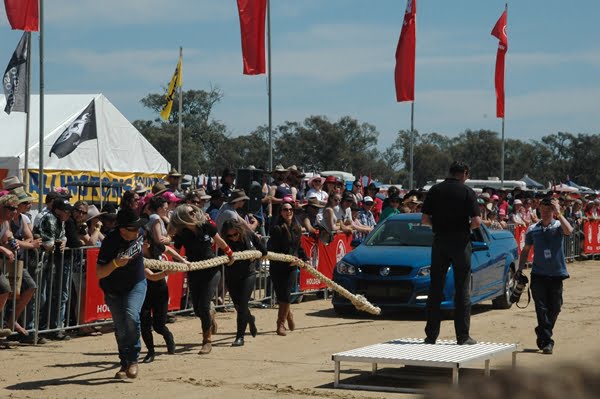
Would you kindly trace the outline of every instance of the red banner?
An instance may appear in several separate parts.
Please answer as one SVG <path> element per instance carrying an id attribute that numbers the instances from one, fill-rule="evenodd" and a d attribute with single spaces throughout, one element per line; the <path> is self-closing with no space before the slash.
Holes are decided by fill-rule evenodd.
<path id="1" fill-rule="evenodd" d="M 587 255 L 593 254 L 600 253 L 600 221 L 585 221 L 583 226 L 584 238 L 584 244 L 583 253 Z"/>
<path id="2" fill-rule="evenodd" d="M 337 262 L 343 258 L 345 254 L 352 250 L 351 244 L 352 236 L 343 233 L 339 233 L 334 235 L 331 243 L 327 245 L 313 238 L 305 236 L 302 237 L 301 244 L 305 252 L 310 259 L 309 261 L 316 269 L 327 277 L 331 279 L 333 275 L 333 271 Z M 325 288 L 325 284 L 305 270 L 301 268 L 300 273 L 300 289 L 301 291 Z"/>
<path id="3" fill-rule="evenodd" d="M 243 73 L 247 75 L 255 75 L 266 73 L 265 55 L 265 32 L 266 0 L 237 0 L 238 6 L 241 35 L 243 62 Z"/>
<path id="4" fill-rule="evenodd" d="M 82 293 L 83 318 L 82 322 L 87 323 L 99 320 L 108 319 L 112 317 L 107 305 L 104 300 L 103 292 L 99 285 L 99 281 L 96 275 L 96 268 L 99 251 L 99 248 L 91 248 L 86 250 L 86 274 L 85 289 Z M 168 310 L 171 311 L 180 309 L 182 293 L 183 293 L 183 273 L 173 273 L 167 277 L 167 283 L 169 287 L 169 299 Z"/>
<path id="5" fill-rule="evenodd" d="M 504 87 L 505 65 L 505 57 L 508 47 L 508 40 L 506 32 L 507 18 L 507 12 L 505 10 L 497 22 L 490 34 L 499 39 L 499 43 L 497 53 L 495 72 L 495 87 L 497 100 L 496 109 L 497 118 L 504 118 L 505 108 L 505 92 Z"/>
<path id="6" fill-rule="evenodd" d="M 400 36 L 397 47 L 395 57 L 396 61 L 395 70 L 395 81 L 396 97 L 398 102 L 409 101 L 414 101 L 415 65 L 416 39 L 416 0 L 407 0 L 407 4 Z"/>
<path id="7" fill-rule="evenodd" d="M 528 229 L 528 227 L 518 226 L 516 226 L 514 232 L 515 239 L 517 242 L 518 250 L 518 254 L 520 255 L 523 247 L 525 246 L 525 236 Z M 534 253 L 533 246 L 532 246 L 528 255 L 528 262 L 533 262 L 533 257 Z"/>
<path id="8" fill-rule="evenodd" d="M 7 16 L 12 29 L 28 31 L 38 31 L 39 20 L 38 5 L 38 0 L 4 0 Z"/>

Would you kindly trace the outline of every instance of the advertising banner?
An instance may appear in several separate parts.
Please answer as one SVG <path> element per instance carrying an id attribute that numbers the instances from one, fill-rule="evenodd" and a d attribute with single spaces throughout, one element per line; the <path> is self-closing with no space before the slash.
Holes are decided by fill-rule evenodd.
<path id="1" fill-rule="evenodd" d="M 347 252 L 351 252 L 352 248 L 350 244 L 353 236 L 342 233 L 336 233 L 331 242 L 327 245 L 311 237 L 303 236 L 301 243 L 305 252 L 310 258 L 310 262 L 316 269 L 327 277 L 331 279 L 333 275 L 333 271 L 337 262 L 343 258 Z M 306 271 L 302 269 L 300 271 L 300 291 L 324 288 L 326 285 Z"/>

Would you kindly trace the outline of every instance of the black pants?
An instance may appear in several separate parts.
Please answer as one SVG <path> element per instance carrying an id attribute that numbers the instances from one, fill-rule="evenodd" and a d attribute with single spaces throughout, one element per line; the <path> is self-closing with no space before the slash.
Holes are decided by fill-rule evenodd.
<path id="1" fill-rule="evenodd" d="M 531 290 L 534 301 L 538 325 L 535 329 L 537 337 L 537 344 L 540 349 L 549 344 L 555 345 L 552 339 L 553 329 L 562 306 L 563 300 L 562 296 L 563 290 L 563 279 L 556 277 L 550 277 L 533 274 L 531 276 Z"/>
<path id="2" fill-rule="evenodd" d="M 290 303 L 290 299 L 291 293 L 296 285 L 297 281 L 297 267 L 290 267 L 288 263 L 271 262 L 270 275 L 273 287 L 276 294 L 278 303 Z"/>
<path id="3" fill-rule="evenodd" d="M 189 287 L 191 291 L 192 303 L 195 315 L 200 318 L 203 332 L 210 330 L 212 323 L 210 311 L 212 298 L 214 298 L 221 275 L 220 268 L 212 268 L 188 272 Z"/>
<path id="4" fill-rule="evenodd" d="M 469 337 L 471 305 L 470 296 L 471 261 L 471 246 L 468 234 L 457 233 L 452 235 L 435 235 L 433 241 L 430 278 L 431 282 L 426 306 L 427 314 L 427 321 L 425 332 L 428 338 L 435 339 L 439 336 L 441 320 L 441 305 L 446 275 L 451 262 L 453 266 L 455 291 L 454 302 L 455 306 L 454 319 L 456 337 L 459 342 Z"/>
<path id="5" fill-rule="evenodd" d="M 226 284 L 237 313 L 237 325 L 236 338 L 243 338 L 249 321 L 250 321 L 252 316 L 249 309 L 248 304 L 255 287 L 256 277 L 256 273 L 241 273 L 235 270 L 226 269 L 225 278 Z"/>
<path id="6" fill-rule="evenodd" d="M 168 287 L 165 279 L 157 281 L 148 281 L 145 299 L 140 313 L 141 335 L 148 352 L 154 352 L 154 345 L 152 329 L 158 334 L 162 335 L 167 341 L 172 334 L 166 325 L 169 298 Z"/>

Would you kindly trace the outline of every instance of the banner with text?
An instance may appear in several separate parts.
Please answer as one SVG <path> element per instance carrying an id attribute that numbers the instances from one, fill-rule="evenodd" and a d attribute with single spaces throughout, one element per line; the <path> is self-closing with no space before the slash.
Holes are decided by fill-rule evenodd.
<path id="1" fill-rule="evenodd" d="M 336 263 L 342 259 L 344 255 L 352 250 L 351 244 L 352 236 L 342 233 L 334 234 L 332 241 L 327 245 L 320 241 L 314 238 L 306 236 L 302 236 L 301 244 L 306 255 L 310 258 L 309 262 L 320 272 L 330 279 L 333 277 L 333 273 Z M 305 270 L 301 268 L 300 273 L 300 291 L 321 289 L 326 287 L 325 284 Z"/>

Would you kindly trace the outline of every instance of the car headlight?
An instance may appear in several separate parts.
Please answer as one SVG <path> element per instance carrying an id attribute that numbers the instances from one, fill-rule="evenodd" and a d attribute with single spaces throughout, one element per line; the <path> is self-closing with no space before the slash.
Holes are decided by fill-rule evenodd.
<path id="1" fill-rule="evenodd" d="M 417 273 L 417 276 L 420 277 L 428 277 L 430 274 L 430 266 L 427 266 L 420 268 Z"/>
<path id="2" fill-rule="evenodd" d="M 337 262 L 336 269 L 339 274 L 351 275 L 355 275 L 356 273 L 356 268 L 355 266 L 350 264 L 343 261 Z"/>

